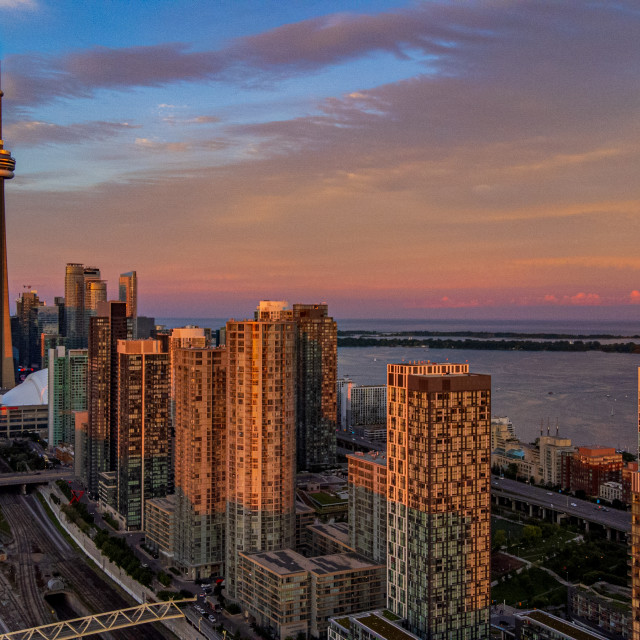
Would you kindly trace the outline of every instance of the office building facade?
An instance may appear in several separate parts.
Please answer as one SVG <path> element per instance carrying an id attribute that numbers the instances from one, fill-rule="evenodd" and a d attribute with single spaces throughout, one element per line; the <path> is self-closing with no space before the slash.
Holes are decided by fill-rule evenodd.
<path id="1" fill-rule="evenodd" d="M 169 383 L 168 379 L 169 361 L 168 353 L 162 351 L 160 342 L 155 340 L 119 340 L 117 346 L 117 386 L 118 392 L 117 415 L 118 448 L 117 465 L 117 509 L 127 530 L 137 530 L 144 527 L 145 500 L 166 496 L 169 462 L 168 445 L 169 397 Z"/>
<path id="2" fill-rule="evenodd" d="M 98 493 L 98 475 L 102 472 L 115 470 L 117 455 L 117 412 L 118 404 L 117 389 L 117 349 L 118 341 L 127 338 L 126 313 L 126 304 L 114 301 L 98 304 L 96 317 L 91 318 L 88 349 L 88 396 L 89 428 L 87 436 L 87 471 L 88 487 L 91 492 Z"/>
<path id="3" fill-rule="evenodd" d="M 119 275 L 119 301 L 126 303 L 126 315 L 128 320 L 129 334 L 129 338 L 137 338 L 137 275 L 136 271 L 132 271 L 125 273 Z"/>
<path id="4" fill-rule="evenodd" d="M 336 389 L 337 367 L 337 324 L 328 314 L 327 304 L 293 304 L 293 318 L 297 325 L 297 431 L 296 435 L 297 451 L 297 468 L 311 470 L 335 464 L 336 452 Z"/>

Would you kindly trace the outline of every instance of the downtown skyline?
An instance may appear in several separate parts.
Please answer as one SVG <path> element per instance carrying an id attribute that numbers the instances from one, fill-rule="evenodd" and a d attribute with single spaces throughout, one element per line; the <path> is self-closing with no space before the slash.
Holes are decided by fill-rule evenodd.
<path id="1" fill-rule="evenodd" d="M 634 317 L 640 297 L 635 237 L 639 227 L 637 93 L 640 14 L 633 3 L 563 2 L 301 2 L 291 6 L 275 2 L 156 2 L 152 8 L 118 1 L 87 5 L 76 1 L 0 0 L 0 31 L 5 142 L 17 161 L 16 177 L 6 188 L 9 279 L 12 304 L 27 282 L 50 304 L 61 293 L 64 265 L 69 261 L 100 264 L 114 300 L 121 267 L 136 269 L 141 281 L 140 314 L 160 316 L 239 316 L 258 298 L 324 300 L 338 317 Z"/>

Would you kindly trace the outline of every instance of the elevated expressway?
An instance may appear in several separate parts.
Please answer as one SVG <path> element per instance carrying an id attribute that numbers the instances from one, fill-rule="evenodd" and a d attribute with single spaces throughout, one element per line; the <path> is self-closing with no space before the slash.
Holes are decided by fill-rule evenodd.
<path id="1" fill-rule="evenodd" d="M 26 472 L 4 473 L 0 474 L 0 488 L 4 487 L 23 486 L 33 484 L 45 484 L 59 479 L 70 480 L 74 479 L 74 472 L 71 470 L 44 470 L 40 471 Z"/>
<path id="2" fill-rule="evenodd" d="M 631 512 L 608 508 L 558 492 L 553 492 L 524 483 L 491 475 L 491 498 L 494 505 L 532 517 L 549 520 L 558 523 L 567 520 L 580 525 L 587 531 L 600 529 L 606 533 L 607 538 L 622 541 L 631 532 Z"/>

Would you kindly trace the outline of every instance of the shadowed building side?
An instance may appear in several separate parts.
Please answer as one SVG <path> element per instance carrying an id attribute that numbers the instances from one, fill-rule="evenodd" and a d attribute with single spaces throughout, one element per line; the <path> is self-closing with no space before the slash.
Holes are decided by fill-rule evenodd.
<path id="1" fill-rule="evenodd" d="M 297 444 L 297 466 L 299 470 L 305 469 L 310 470 L 334 465 L 336 457 L 336 390 L 337 368 L 337 324 L 328 314 L 328 306 L 324 304 L 293 304 L 293 316 L 297 326 L 297 410 L 296 414 L 297 426 L 296 440 Z"/>
<path id="2" fill-rule="evenodd" d="M 149 340 L 117 340 L 117 426 L 118 430 L 117 485 L 117 509 L 126 530 L 136 530 L 144 528 L 145 500 L 166 496 L 167 490 L 168 468 L 169 370 L 169 354 L 162 351 L 161 341 Z"/>

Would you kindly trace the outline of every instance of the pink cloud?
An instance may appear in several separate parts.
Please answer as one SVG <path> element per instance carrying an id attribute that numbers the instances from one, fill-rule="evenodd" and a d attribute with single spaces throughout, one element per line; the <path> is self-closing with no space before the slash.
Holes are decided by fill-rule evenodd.
<path id="1" fill-rule="evenodd" d="M 602 302 L 600 295 L 593 293 L 587 293 L 581 292 L 571 296 L 565 296 L 563 300 L 564 302 L 572 305 L 593 306 L 600 305 Z"/>

